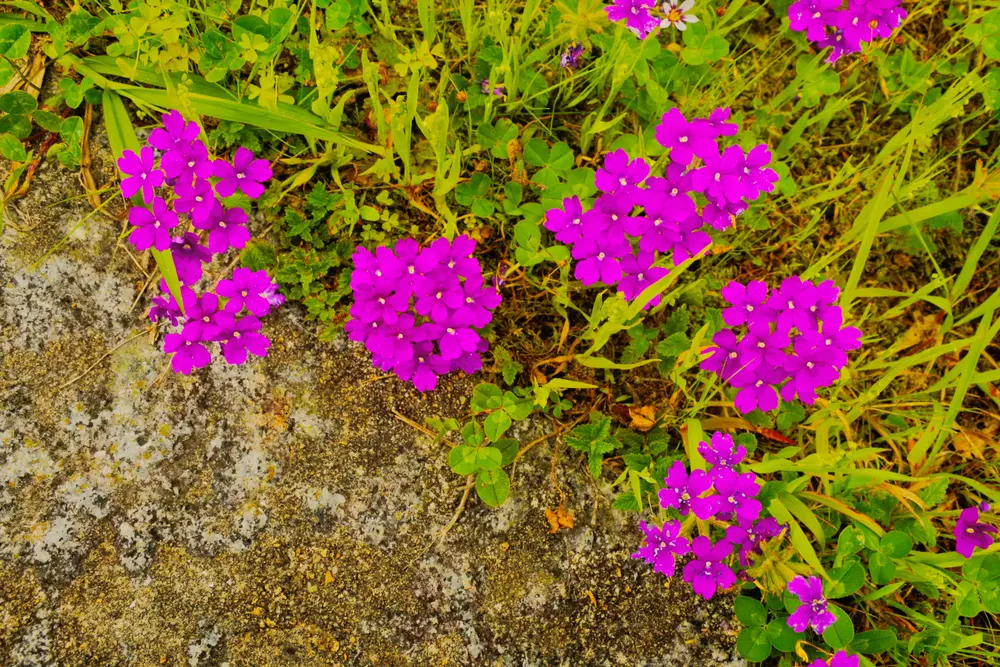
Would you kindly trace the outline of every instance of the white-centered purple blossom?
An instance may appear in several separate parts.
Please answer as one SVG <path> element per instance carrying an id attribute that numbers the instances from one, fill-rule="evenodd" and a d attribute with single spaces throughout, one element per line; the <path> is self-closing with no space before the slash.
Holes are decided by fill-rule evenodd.
<path id="1" fill-rule="evenodd" d="M 811 576 L 807 579 L 802 576 L 796 576 L 787 585 L 788 592 L 799 598 L 801 604 L 787 619 L 788 626 L 797 632 L 805 632 L 810 626 L 819 636 L 836 621 L 835 615 L 830 611 L 828 603 L 823 593 L 822 579 L 817 576 Z"/>
<path id="2" fill-rule="evenodd" d="M 834 62 L 844 55 L 862 51 L 864 43 L 889 38 L 895 28 L 899 27 L 908 14 L 903 8 L 901 0 L 850 0 L 846 3 L 842 0 L 797 0 L 788 7 L 789 26 L 793 31 L 805 32 L 808 39 L 821 48 L 832 47 L 827 62 Z"/>

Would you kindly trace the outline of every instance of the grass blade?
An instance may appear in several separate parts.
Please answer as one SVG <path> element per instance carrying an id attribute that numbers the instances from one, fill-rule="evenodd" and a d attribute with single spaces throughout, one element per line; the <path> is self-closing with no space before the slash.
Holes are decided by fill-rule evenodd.
<path id="1" fill-rule="evenodd" d="M 112 152 L 118 159 L 124 150 L 131 150 L 137 153 L 141 150 L 141 146 L 120 96 L 110 90 L 105 90 L 103 96 L 107 132 Z M 152 254 L 172 296 L 183 312 L 183 304 L 178 276 L 170 251 L 161 251 L 151 248 Z M 145 206 L 141 199 L 141 195 L 136 194 L 133 198 L 133 204 Z"/>

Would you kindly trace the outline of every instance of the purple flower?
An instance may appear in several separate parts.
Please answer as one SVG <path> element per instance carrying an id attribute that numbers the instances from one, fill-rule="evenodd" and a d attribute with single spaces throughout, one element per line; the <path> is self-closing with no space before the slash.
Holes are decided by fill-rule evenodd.
<path id="1" fill-rule="evenodd" d="M 470 327 L 471 323 L 457 319 L 444 327 L 438 343 L 442 357 L 446 359 L 456 359 L 467 353 L 477 352 L 480 336 Z"/>
<path id="2" fill-rule="evenodd" d="M 190 335 L 190 340 L 213 341 L 219 340 L 223 330 L 220 323 L 219 298 L 215 293 L 207 292 L 199 297 L 192 291 L 184 295 L 184 303 L 187 319 L 183 330 Z"/>
<path id="3" fill-rule="evenodd" d="M 673 228 L 675 240 L 672 246 L 672 257 L 674 264 L 678 265 L 690 257 L 696 256 L 711 245 L 712 239 L 706 232 L 700 230 L 703 221 L 699 215 L 695 214 L 677 223 L 671 223 L 667 225 Z"/>
<path id="4" fill-rule="evenodd" d="M 698 452 L 708 463 L 718 467 L 733 469 L 743 461 L 747 454 L 746 448 L 741 445 L 736 446 L 731 435 L 720 432 L 714 432 L 710 438 L 711 444 L 704 442 L 699 443 Z"/>
<path id="5" fill-rule="evenodd" d="M 262 182 L 271 178 L 272 170 L 268 161 L 263 159 L 255 159 L 253 152 L 244 147 L 238 147 L 234 155 L 232 164 L 224 160 L 216 160 L 213 164 L 213 175 L 220 179 L 215 186 L 216 192 L 222 197 L 228 197 L 234 194 L 238 188 L 244 194 L 252 199 L 257 199 L 264 193 L 265 188 Z"/>
<path id="6" fill-rule="evenodd" d="M 221 351 L 227 363 L 235 365 L 243 364 L 247 360 L 248 352 L 259 357 L 265 357 L 271 341 L 260 332 L 262 325 L 259 319 L 251 315 L 246 316 L 236 320 L 232 314 L 223 312 L 220 317 L 223 328 L 223 342 L 221 346 Z"/>
<path id="7" fill-rule="evenodd" d="M 139 155 L 130 150 L 123 151 L 123 155 L 117 162 L 119 170 L 124 174 L 128 173 L 129 177 L 122 180 L 120 186 L 124 198 L 130 198 L 141 190 L 143 199 L 147 205 L 154 200 L 154 188 L 161 186 L 164 180 L 163 172 L 154 168 L 155 156 L 153 147 L 146 146 L 142 148 Z"/>
<path id="8" fill-rule="evenodd" d="M 786 356 L 782 366 L 791 379 L 781 389 L 781 397 L 788 402 L 797 397 L 810 406 L 815 403 L 817 389 L 835 384 L 841 374 L 832 366 L 830 353 L 825 349 L 816 345 L 818 338 L 815 334 L 797 336 L 794 342 L 795 355 Z"/>
<path id="9" fill-rule="evenodd" d="M 626 150 L 619 149 L 606 154 L 603 167 L 597 170 L 595 178 L 595 185 L 600 191 L 608 193 L 622 192 L 633 197 L 639 186 L 649 174 L 650 168 L 648 163 L 640 156 L 630 161 Z"/>
<path id="10" fill-rule="evenodd" d="M 238 207 L 223 209 L 220 203 L 216 201 L 208 219 L 194 226 L 201 229 L 209 229 L 208 247 L 211 252 L 217 254 L 226 253 L 230 248 L 243 249 L 252 236 L 246 226 L 248 219 L 246 211 Z"/>
<path id="11" fill-rule="evenodd" d="M 167 334 L 164 338 L 164 353 L 173 354 L 171 361 L 171 366 L 174 372 L 187 375 L 195 368 L 201 368 L 211 363 L 211 355 L 199 338 L 186 327 L 179 333 Z"/>
<path id="12" fill-rule="evenodd" d="M 722 153 L 712 152 L 700 156 L 704 162 L 704 166 L 693 171 L 691 175 L 692 184 L 697 191 L 704 193 L 709 200 L 719 206 L 729 203 L 738 203 L 742 198 L 751 195 L 751 190 L 743 181 L 745 162 L 745 156 L 742 149 L 737 144 L 726 148 Z"/>
<path id="13" fill-rule="evenodd" d="M 200 132 L 200 128 L 195 121 L 186 122 L 179 111 L 173 110 L 161 116 L 165 128 L 152 129 L 148 141 L 149 145 L 161 151 L 170 151 L 188 145 L 196 139 Z"/>
<path id="14" fill-rule="evenodd" d="M 545 228 L 554 233 L 556 240 L 567 245 L 572 245 L 581 239 L 583 228 L 582 224 L 583 212 L 581 203 L 578 197 L 574 195 L 563 199 L 563 209 L 554 208 L 546 211 Z"/>
<path id="15" fill-rule="evenodd" d="M 564 69 L 570 68 L 570 69 L 578 67 L 579 59 L 582 54 L 584 49 L 582 43 L 577 43 L 567 47 L 560 57 L 560 66 Z"/>
<path id="16" fill-rule="evenodd" d="M 660 529 L 641 520 L 640 524 L 641 529 L 645 534 L 645 544 L 636 552 L 632 554 L 632 558 L 641 559 L 654 566 L 654 571 L 663 574 L 668 578 L 673 576 L 675 571 L 676 557 L 685 555 L 691 551 L 690 541 L 686 538 L 679 535 L 681 527 L 680 521 L 666 521 Z"/>
<path id="17" fill-rule="evenodd" d="M 678 460 L 673 463 L 664 481 L 664 487 L 658 493 L 659 500 L 662 507 L 676 509 L 685 517 L 691 510 L 700 519 L 705 520 L 714 514 L 715 502 L 710 498 L 700 498 L 701 494 L 707 491 L 712 485 L 711 477 L 703 470 L 693 470 L 689 475 L 683 462 Z"/>
<path id="18" fill-rule="evenodd" d="M 790 22 L 790 29 L 797 32 L 805 31 L 809 40 L 815 42 L 822 40 L 826 35 L 826 26 L 832 23 L 841 4 L 841 0 L 798 0 L 789 6 L 788 15 Z"/>
<path id="19" fill-rule="evenodd" d="M 750 200 L 756 200 L 762 192 L 773 192 L 775 184 L 779 179 L 778 173 L 766 166 L 772 162 L 772 154 L 766 144 L 759 144 L 752 149 L 746 155 L 741 166 L 742 170 L 741 180 L 746 190 L 745 197 Z"/>
<path id="20" fill-rule="evenodd" d="M 966 558 L 971 558 L 976 548 L 985 549 L 991 546 L 994 540 L 993 535 L 999 531 L 997 527 L 979 521 L 979 508 L 971 507 L 962 510 L 954 531 L 956 542 L 956 551 Z M 988 503 L 984 511 L 989 511 Z"/>
<path id="21" fill-rule="evenodd" d="M 757 322 L 768 322 L 772 316 L 772 309 L 765 306 L 768 299 L 768 285 L 762 281 L 750 281 L 746 286 L 734 280 L 729 282 L 721 291 L 721 295 L 732 305 L 722 311 L 722 316 L 725 323 L 730 326 L 737 326 Z"/>
<path id="22" fill-rule="evenodd" d="M 237 314 L 245 307 L 252 315 L 259 317 L 266 316 L 270 311 L 272 305 L 265 294 L 269 292 L 272 296 L 276 287 L 272 282 L 270 277 L 265 270 L 252 271 L 248 268 L 240 267 L 234 270 L 232 279 L 226 279 L 220 280 L 216 291 L 221 296 L 228 299 L 223 309 L 228 313 Z"/>
<path id="23" fill-rule="evenodd" d="M 170 248 L 171 238 L 169 230 L 177 226 L 179 222 L 177 215 L 167 207 L 166 201 L 159 197 L 155 197 L 152 202 L 152 210 L 141 207 L 132 207 L 128 212 L 129 222 L 135 227 L 129 236 L 129 240 L 138 250 L 143 251 L 151 247 L 162 252 Z"/>
<path id="24" fill-rule="evenodd" d="M 412 358 L 414 352 L 413 343 L 421 340 L 420 329 L 415 326 L 415 318 L 410 312 L 400 313 L 396 323 L 378 328 L 377 332 L 370 336 L 366 345 L 372 353 L 375 364 L 385 369 L 391 368 L 396 364 Z"/>
<path id="25" fill-rule="evenodd" d="M 731 109 L 727 107 L 723 108 L 718 108 L 712 111 L 707 119 L 698 121 L 708 125 L 716 137 L 727 136 L 733 136 L 737 133 L 739 128 L 737 124 L 727 122 L 731 115 Z"/>
<path id="26" fill-rule="evenodd" d="M 650 14 L 649 9 L 655 6 L 657 0 L 614 0 L 613 4 L 604 7 L 610 21 L 616 22 L 624 20 L 628 29 L 640 39 L 644 39 L 653 29 L 660 25 L 660 21 Z"/>
<path id="27" fill-rule="evenodd" d="M 638 297 L 646 288 L 668 274 L 670 270 L 660 267 L 653 267 L 654 257 L 651 252 L 641 252 L 636 255 L 628 255 L 619 260 L 623 275 L 618 285 L 618 289 L 627 301 L 631 301 Z M 658 304 L 660 300 L 659 294 L 644 307 L 648 309 Z"/>
<path id="28" fill-rule="evenodd" d="M 829 662 L 819 659 L 815 660 L 814 662 L 810 663 L 809 667 L 859 667 L 860 660 L 858 655 L 848 655 L 845 650 L 840 650 L 831 658 Z"/>
<path id="29" fill-rule="evenodd" d="M 714 476 L 714 486 L 716 491 L 715 502 L 715 510 L 721 520 L 731 520 L 734 515 L 741 521 L 752 521 L 757 519 L 762 509 L 762 505 L 755 497 L 760 491 L 761 487 L 754 473 L 740 474 L 730 469 L 722 468 Z"/>
<path id="30" fill-rule="evenodd" d="M 709 347 L 707 351 L 712 354 L 699 364 L 702 369 L 715 373 L 725 380 L 730 382 L 737 373 L 744 371 L 748 373 L 753 372 L 743 361 L 739 352 L 739 342 L 733 332 L 729 329 L 722 329 L 713 336 L 714 347 Z"/>
<path id="31" fill-rule="evenodd" d="M 393 370 L 402 381 L 411 381 L 417 390 L 423 392 L 434 390 L 439 375 L 448 372 L 448 362 L 433 352 L 434 344 L 430 341 L 416 342 L 413 348 L 412 358 L 398 362 Z"/>
<path id="32" fill-rule="evenodd" d="M 816 576 L 811 576 L 807 579 L 801 576 L 796 576 L 787 585 L 787 591 L 800 599 L 801 604 L 787 619 L 788 625 L 796 632 L 804 632 L 810 625 L 819 636 L 836 621 L 836 617 L 829 609 L 829 605 L 823 594 L 822 580 Z"/>
<path id="33" fill-rule="evenodd" d="M 501 296 L 493 289 L 485 287 L 481 281 L 477 282 L 467 280 L 460 290 L 453 290 L 445 297 L 448 307 L 454 310 L 456 320 L 468 322 L 475 328 L 485 327 L 492 319 L 492 312 L 501 302 Z"/>
<path id="34" fill-rule="evenodd" d="M 160 289 L 165 295 L 151 299 L 153 303 L 148 314 L 149 319 L 154 322 L 161 318 L 165 318 L 170 322 L 171 326 L 178 326 L 182 313 L 180 308 L 169 291 L 165 280 L 161 279 L 160 284 Z M 193 291 L 187 287 L 181 287 L 181 298 L 186 301 L 192 298 L 196 298 Z"/>
<path id="35" fill-rule="evenodd" d="M 739 389 L 734 399 L 734 406 L 741 414 L 747 414 L 756 409 L 766 412 L 777 410 L 779 403 L 778 393 L 774 386 L 785 379 L 786 375 L 783 370 L 772 368 L 759 369 L 756 373 L 739 373 L 732 378 L 730 383 Z"/>
<path id="36" fill-rule="evenodd" d="M 161 159 L 161 167 L 167 178 L 175 179 L 188 185 L 194 176 L 205 180 L 212 176 L 212 163 L 208 156 L 208 149 L 201 140 L 186 144 L 182 144 L 164 154 Z"/>
<path id="37" fill-rule="evenodd" d="M 398 320 L 399 314 L 407 310 L 410 300 L 410 293 L 386 293 L 382 291 L 372 292 L 357 291 L 356 299 L 350 310 L 351 316 L 364 322 L 378 322 L 393 325 Z M 385 285 L 382 289 L 390 289 L 393 285 Z"/>
<path id="38" fill-rule="evenodd" d="M 655 132 L 655 140 L 665 147 L 670 149 L 670 158 L 673 163 L 686 166 L 696 156 L 705 160 L 707 156 L 712 156 L 718 154 L 718 145 L 711 126 L 694 122 L 688 122 L 680 111 L 676 108 L 672 108 L 662 116 L 661 123 L 657 125 Z"/>
<path id="39" fill-rule="evenodd" d="M 573 247 L 572 256 L 578 260 L 574 275 L 585 287 L 600 281 L 606 284 L 614 285 L 622 278 L 622 271 L 619 258 L 628 255 L 631 249 L 629 245 L 623 241 L 618 243 L 606 244 L 597 239 L 583 239 Z"/>
<path id="40" fill-rule="evenodd" d="M 191 285 L 199 281 L 202 276 L 202 264 L 211 262 L 212 256 L 211 252 L 201 244 L 199 234 L 192 232 L 186 232 L 179 236 L 173 238 L 170 249 L 180 282 L 186 285 Z"/>
<path id="41" fill-rule="evenodd" d="M 174 207 L 176 211 L 189 214 L 196 225 L 205 223 L 211 214 L 216 200 L 214 191 L 209 181 L 200 178 L 195 180 L 193 184 L 183 183 L 178 183 L 175 188 L 177 198 L 174 202 Z"/>
<path id="42" fill-rule="evenodd" d="M 447 276 L 456 278 L 461 277 L 472 279 L 481 278 L 481 269 L 478 261 L 472 257 L 477 242 L 466 235 L 460 235 L 450 242 L 444 238 L 437 239 L 425 250 L 419 256 L 415 265 L 417 270 L 424 273 L 435 272 L 440 267 Z"/>
<path id="43" fill-rule="evenodd" d="M 862 332 L 857 327 L 842 327 L 843 313 L 841 307 L 825 308 L 821 323 L 821 331 L 816 338 L 818 347 L 824 350 L 827 355 L 827 361 L 836 368 L 841 368 L 847 365 L 848 361 L 847 352 L 861 348 L 861 339 Z"/>
<path id="44" fill-rule="evenodd" d="M 731 525 L 726 528 L 725 539 L 740 547 L 739 556 L 740 565 L 747 568 L 750 564 L 749 558 L 751 554 L 761 554 L 760 544 L 781 534 L 783 528 L 774 518 L 768 517 L 758 521 L 741 519 L 737 525 Z"/>
<path id="45" fill-rule="evenodd" d="M 686 564 L 683 571 L 683 579 L 691 584 L 695 592 L 707 600 L 712 598 L 717 591 L 726 589 L 734 585 L 737 580 L 735 573 L 723 562 L 732 552 L 733 546 L 730 542 L 723 540 L 713 546 L 708 537 L 698 536 L 693 539 L 692 548 L 695 557 Z"/>

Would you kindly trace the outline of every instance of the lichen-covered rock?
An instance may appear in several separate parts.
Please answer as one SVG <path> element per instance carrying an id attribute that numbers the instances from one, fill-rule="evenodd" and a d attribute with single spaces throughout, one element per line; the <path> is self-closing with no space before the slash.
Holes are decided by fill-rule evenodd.
<path id="1" fill-rule="evenodd" d="M 543 511 L 560 503 L 550 472 L 555 440 L 538 446 L 513 469 L 512 498 L 494 511 L 471 499 L 460 521 L 439 541 L 438 535 L 454 514 L 465 485 L 446 466 L 446 449 L 398 418 L 397 413 L 419 423 L 428 415 L 462 416 L 474 379 L 453 379 L 429 396 L 374 372 L 363 351 L 344 343 L 320 345 L 294 305 L 268 318 L 264 331 L 275 341 L 267 358 L 234 368 L 219 360 L 188 378 L 171 373 L 159 341 L 144 333 L 147 277 L 126 247 L 117 245 L 122 223 L 93 213 L 80 194 L 76 177 L 50 165 L 41 167 L 28 196 L 12 205 L 0 245 L 0 653 L 0 664 L 16 666 L 170 665 L 267 667 L 281 665 L 735 665 L 730 601 L 702 602 L 680 581 L 669 582 L 628 557 L 640 541 L 632 517 L 611 511 L 607 486 L 593 484 L 573 453 L 563 449 L 554 470 L 577 527 L 550 535 Z M 523 440 L 539 434 L 539 424 L 518 431 Z M 105 143 L 95 129 L 95 151 Z"/>

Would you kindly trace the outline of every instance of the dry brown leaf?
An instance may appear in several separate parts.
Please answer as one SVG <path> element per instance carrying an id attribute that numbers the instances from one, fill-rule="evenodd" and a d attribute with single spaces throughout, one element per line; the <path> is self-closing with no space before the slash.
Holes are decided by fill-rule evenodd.
<path id="1" fill-rule="evenodd" d="M 959 432 L 955 437 L 953 441 L 953 446 L 957 452 L 967 459 L 973 457 L 983 460 L 986 460 L 984 455 L 990 446 L 990 441 L 978 433 L 960 428 Z"/>
<path id="2" fill-rule="evenodd" d="M 654 406 L 644 406 L 637 408 L 630 408 L 629 413 L 631 417 L 631 421 L 630 428 L 643 432 L 649 431 L 656 423 L 656 412 Z"/>
<path id="3" fill-rule="evenodd" d="M 545 508 L 545 515 L 550 527 L 549 533 L 556 533 L 562 529 L 570 529 L 574 527 L 574 519 L 572 514 L 564 507 L 560 506 L 555 511 Z"/>

